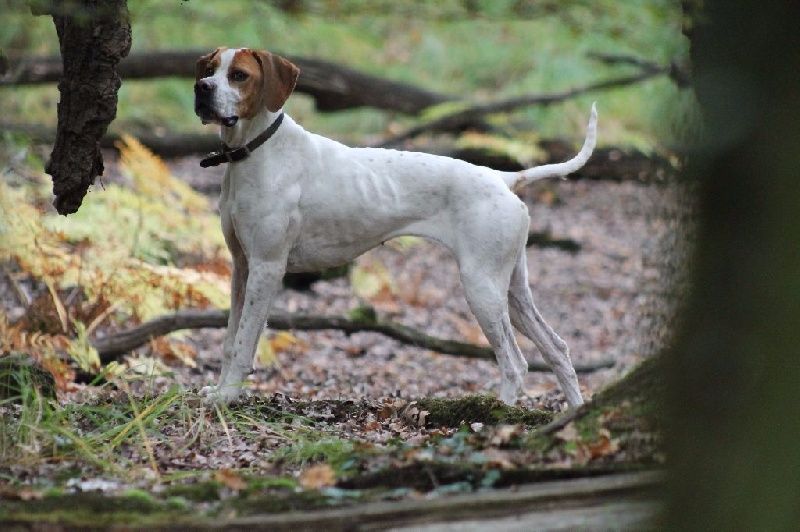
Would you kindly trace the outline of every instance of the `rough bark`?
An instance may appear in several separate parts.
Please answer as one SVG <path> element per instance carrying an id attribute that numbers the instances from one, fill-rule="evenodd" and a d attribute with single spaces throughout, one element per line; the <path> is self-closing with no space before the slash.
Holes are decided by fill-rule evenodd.
<path id="1" fill-rule="evenodd" d="M 322 60 L 291 55 L 285 56 L 300 67 L 301 73 L 295 89 L 312 97 L 319 111 L 334 111 L 366 106 L 409 114 L 417 114 L 426 108 L 452 99 L 450 96 L 420 88 L 407 83 L 399 82 L 368 74 L 340 64 Z M 126 80 L 172 77 L 194 78 L 194 64 L 200 55 L 206 54 L 209 50 L 187 50 L 153 52 L 132 54 L 121 62 L 118 69 L 120 76 Z M 0 79 L 0 87 L 30 85 L 51 83 L 61 78 L 62 64 L 58 57 L 28 57 L 15 60 L 8 69 L 8 73 Z"/>
<path id="2" fill-rule="evenodd" d="M 343 331 L 348 334 L 360 332 L 376 332 L 401 342 L 437 352 L 461 357 L 494 360 L 495 356 L 492 350 L 487 347 L 434 337 L 395 322 L 365 318 L 350 318 L 338 316 L 299 315 L 295 314 L 276 314 L 269 317 L 268 325 L 271 330 L 317 330 L 334 329 Z M 151 339 L 180 329 L 211 328 L 223 328 L 227 326 L 228 310 L 186 310 L 156 318 L 134 328 L 100 339 L 96 339 L 93 343 L 98 352 L 103 363 L 108 363 L 135 348 L 145 344 Z M 575 367 L 577 372 L 589 372 L 613 366 L 614 360 L 606 360 Z M 550 371 L 549 367 L 543 364 L 529 364 L 529 371 Z"/>
<path id="3" fill-rule="evenodd" d="M 60 214 L 69 214 L 77 211 L 89 187 L 104 170 L 99 143 L 116 114 L 117 94 L 121 82 L 116 70 L 117 63 L 128 53 L 131 43 L 131 31 L 126 0 L 53 0 L 48 12 L 52 15 L 60 43 L 63 71 L 58 86 L 61 96 L 58 106 L 58 127 L 54 147 L 45 171 L 53 177 L 54 206 Z"/>

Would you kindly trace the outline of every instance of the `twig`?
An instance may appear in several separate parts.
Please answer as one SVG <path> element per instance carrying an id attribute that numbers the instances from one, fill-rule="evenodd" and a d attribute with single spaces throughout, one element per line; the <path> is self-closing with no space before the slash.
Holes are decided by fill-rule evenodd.
<path id="1" fill-rule="evenodd" d="M 6 275 L 17 297 L 19 302 L 26 308 L 30 305 L 31 301 L 28 295 L 19 283 L 15 275 L 10 272 L 6 272 Z"/>
<path id="2" fill-rule="evenodd" d="M 277 314 L 270 317 L 267 325 L 274 330 L 320 330 L 335 329 L 350 334 L 360 332 L 372 332 L 379 333 L 403 343 L 419 347 L 444 354 L 469 358 L 494 360 L 495 356 L 491 348 L 452 340 L 437 338 L 395 322 L 381 320 L 353 319 L 341 316 L 286 314 Z M 156 318 L 131 329 L 104 338 L 96 339 L 93 343 L 98 352 L 103 363 L 107 363 L 146 343 L 151 339 L 180 329 L 215 328 L 223 328 L 227 326 L 228 310 L 185 310 Z M 596 371 L 614 366 L 614 360 L 604 360 L 597 362 L 576 366 L 575 371 L 584 373 Z M 549 366 L 541 363 L 529 363 L 529 372 L 551 371 Z"/>
<path id="3" fill-rule="evenodd" d="M 116 302 L 108 306 L 109 307 L 102 312 L 87 326 L 86 331 L 86 335 L 91 335 L 96 328 L 98 326 L 113 312 L 114 312 L 119 305 Z"/>
<path id="4" fill-rule="evenodd" d="M 56 290 L 52 281 L 46 278 L 45 279 L 45 284 L 50 294 L 64 333 L 69 333 L 68 317 L 67 312 Z"/>
<path id="5" fill-rule="evenodd" d="M 651 71 L 656 72 L 661 71 L 665 68 L 658 64 L 648 60 L 633 56 L 624 54 L 618 54 L 594 52 L 591 52 L 586 55 L 590 58 L 608 65 L 613 65 L 620 64 L 634 66 L 644 71 Z"/>
<path id="6" fill-rule="evenodd" d="M 623 54 L 619 54 L 599 53 L 593 52 L 588 54 L 589 58 L 611 65 L 618 64 L 634 66 L 644 71 L 650 71 L 654 72 L 666 69 L 668 75 L 679 88 L 683 88 L 688 87 L 691 83 L 691 73 L 688 64 L 680 59 L 673 59 L 668 66 L 663 66 L 651 61 L 637 57 Z"/>

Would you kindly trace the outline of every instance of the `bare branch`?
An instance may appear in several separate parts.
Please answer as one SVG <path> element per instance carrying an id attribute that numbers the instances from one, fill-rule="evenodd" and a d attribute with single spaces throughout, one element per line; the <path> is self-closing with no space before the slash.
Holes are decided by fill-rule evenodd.
<path id="1" fill-rule="evenodd" d="M 645 71 L 638 74 L 606 80 L 556 93 L 522 96 L 485 104 L 479 104 L 444 116 L 435 120 L 411 128 L 404 132 L 389 138 L 380 143 L 375 147 L 388 147 L 396 145 L 425 133 L 458 131 L 490 114 L 505 113 L 524 107 L 536 105 L 549 105 L 567 100 L 588 93 L 622 87 L 638 83 L 669 72 L 669 67 L 663 67 L 656 71 Z"/>
<path id="2" fill-rule="evenodd" d="M 269 328 L 276 330 L 324 330 L 331 329 L 340 330 L 348 334 L 363 332 L 373 332 L 385 335 L 402 343 L 445 354 L 469 358 L 494 360 L 495 356 L 492 350 L 488 347 L 434 337 L 392 321 L 362 319 L 355 319 L 339 316 L 287 314 L 276 314 L 271 316 L 268 323 Z M 104 338 L 96 339 L 93 343 L 98 352 L 103 363 L 107 363 L 136 348 L 147 343 L 150 339 L 183 329 L 212 328 L 223 328 L 227 326 L 228 310 L 185 310 L 156 318 L 136 327 Z M 614 360 L 604 360 L 597 362 L 575 367 L 576 372 L 590 372 L 614 366 Z M 528 371 L 551 371 L 547 365 L 530 363 Z"/>

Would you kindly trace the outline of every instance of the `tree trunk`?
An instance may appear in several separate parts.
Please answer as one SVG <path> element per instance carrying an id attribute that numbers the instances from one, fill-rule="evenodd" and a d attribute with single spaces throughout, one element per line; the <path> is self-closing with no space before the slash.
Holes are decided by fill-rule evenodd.
<path id="1" fill-rule="evenodd" d="M 58 127 L 55 143 L 46 170 L 53 178 L 54 204 L 58 213 L 66 215 L 77 211 L 89 187 L 104 170 L 99 143 L 116 114 L 117 94 L 121 82 L 115 66 L 129 51 L 131 44 L 131 31 L 126 0 L 54 0 L 46 10 L 52 15 L 59 39 L 64 71 L 58 86 L 61 96 L 58 106 Z"/>
<path id="2" fill-rule="evenodd" d="M 685 326 L 668 361 L 670 424 L 665 434 L 671 444 L 672 478 L 669 530 L 795 530 L 800 520 L 800 367 L 798 356 L 800 341 L 800 222 L 797 217 L 800 206 L 800 128 L 800 75 L 800 34 L 797 30 L 797 4 L 784 1 L 706 0 L 708 22 L 691 27 L 693 76 L 706 119 L 705 143 L 693 154 L 690 177 L 700 180 L 700 214 L 691 300 L 684 316 Z"/>

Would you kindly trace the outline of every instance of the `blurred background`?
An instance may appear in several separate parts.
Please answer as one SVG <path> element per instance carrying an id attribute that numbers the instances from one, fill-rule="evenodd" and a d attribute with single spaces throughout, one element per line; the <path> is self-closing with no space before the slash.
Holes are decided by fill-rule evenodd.
<path id="1" fill-rule="evenodd" d="M 663 65 L 686 57 L 687 43 L 681 32 L 682 16 L 679 4 L 671 0 L 617 2 L 609 0 L 588 1 L 460 0 L 401 2 L 394 1 L 324 0 L 273 1 L 257 0 L 228 1 L 224 0 L 186 1 L 131 0 L 128 4 L 131 16 L 133 39 L 131 54 L 182 49 L 211 50 L 219 46 L 264 48 L 279 53 L 329 60 L 369 73 L 469 101 L 491 101 L 526 94 L 555 92 L 638 71 L 627 64 L 607 64 L 590 57 L 591 53 L 621 54 Z M 602 145 L 631 145 L 648 152 L 673 143 L 692 99 L 689 93 L 678 89 L 666 75 L 649 82 L 602 94 Z M 180 131 L 201 131 L 202 127 L 192 114 L 193 94 L 186 79 L 126 80 L 120 90 L 117 119 L 111 129 L 121 131 L 161 128 Z M 309 97 L 295 94 L 286 110 L 309 129 L 360 145 L 411 123 L 413 119 L 397 113 L 365 108 L 325 114 L 315 112 Z M 57 54 L 58 42 L 51 19 L 31 16 L 24 2 L 4 0 L 0 47 L 8 57 Z M 558 105 L 521 108 L 510 117 L 497 117 L 521 135 L 581 137 L 590 103 L 600 95 L 589 94 Z M 0 104 L 3 118 L 54 126 L 58 94 L 54 86 L 5 89 Z"/>

